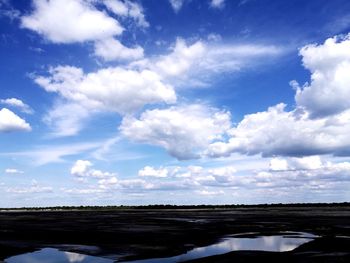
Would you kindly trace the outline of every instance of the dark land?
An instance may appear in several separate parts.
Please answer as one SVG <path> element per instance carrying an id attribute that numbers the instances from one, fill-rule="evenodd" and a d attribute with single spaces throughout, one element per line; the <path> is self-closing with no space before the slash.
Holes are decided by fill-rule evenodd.
<path id="1" fill-rule="evenodd" d="M 156 206 L 134 207 L 71 207 L 0 210 L 0 261 L 14 255 L 33 251 L 47 247 L 57 248 L 62 250 L 126 261 L 131 260 L 152 258 L 169 257 L 181 254 L 195 247 L 207 246 L 215 243 L 222 238 L 229 235 L 251 232 L 255 232 L 259 235 L 274 235 L 287 231 L 311 233 L 319 237 L 289 252 L 236 251 L 225 254 L 198 259 L 190 262 L 350 262 L 350 204 L 346 203 L 339 204 L 305 204 L 283 205 L 235 206 Z"/>

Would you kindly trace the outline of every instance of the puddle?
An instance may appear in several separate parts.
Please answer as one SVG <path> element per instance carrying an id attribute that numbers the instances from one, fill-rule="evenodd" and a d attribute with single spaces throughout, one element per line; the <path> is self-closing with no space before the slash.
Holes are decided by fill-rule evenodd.
<path id="1" fill-rule="evenodd" d="M 165 258 L 156 258 L 143 260 L 129 261 L 127 262 L 138 263 L 160 263 L 181 262 L 194 259 L 223 254 L 234 251 L 245 250 L 270 251 L 277 252 L 291 251 L 301 245 L 311 241 L 318 236 L 307 233 L 297 232 L 284 232 L 284 234 L 267 236 L 259 236 L 258 233 L 243 233 L 234 235 L 221 239 L 218 243 L 203 247 L 197 247 L 181 255 Z M 52 248 L 45 248 L 35 252 L 14 256 L 6 259 L 4 263 L 110 263 L 115 262 L 114 260 L 71 252 L 67 252 Z"/>
<path id="2" fill-rule="evenodd" d="M 181 262 L 194 259 L 223 254 L 234 251 L 245 250 L 267 251 L 274 252 L 284 252 L 293 250 L 301 245 L 311 241 L 318 236 L 307 233 L 297 232 L 286 232 L 281 235 L 261 236 L 255 236 L 256 233 L 250 233 L 238 234 L 245 237 L 236 237 L 239 235 L 235 235 L 231 237 L 224 238 L 219 242 L 215 244 L 203 247 L 195 248 L 182 255 L 166 258 L 157 258 L 142 260 L 128 261 L 134 263 L 162 263 Z M 253 234 L 254 234 L 252 237 L 246 237 Z"/>
<path id="3" fill-rule="evenodd" d="M 115 261 L 108 259 L 97 257 L 80 254 L 71 252 L 67 252 L 61 251 L 57 249 L 51 248 L 45 248 L 38 251 L 32 253 L 28 253 L 12 257 L 5 259 L 4 263 L 112 263 Z"/>

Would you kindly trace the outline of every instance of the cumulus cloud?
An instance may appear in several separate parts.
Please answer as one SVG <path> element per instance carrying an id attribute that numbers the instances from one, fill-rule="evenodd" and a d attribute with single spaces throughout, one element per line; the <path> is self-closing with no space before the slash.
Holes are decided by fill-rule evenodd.
<path id="1" fill-rule="evenodd" d="M 101 10 L 101 5 L 98 10 L 95 5 L 99 4 L 98 1 L 74 0 L 53 0 L 49 1 L 43 0 L 34 0 L 33 9 L 32 13 L 21 18 L 21 23 L 22 27 L 35 31 L 49 41 L 55 43 L 63 43 L 90 42 L 94 43 L 95 50 L 94 52 L 96 56 L 100 57 L 106 61 L 121 60 L 134 60 L 143 57 L 143 50 L 139 45 L 131 48 L 125 46 L 113 37 L 121 35 L 124 29 L 117 20 L 112 17 L 105 10 Z M 132 18 L 138 26 L 144 27 L 148 27 L 149 25 L 145 18 L 142 7 L 140 4 L 129 1 L 109 0 L 104 0 L 103 3 L 106 9 L 122 18 Z"/>
<path id="2" fill-rule="evenodd" d="M 270 170 L 275 171 L 284 170 L 288 170 L 288 163 L 285 159 L 277 158 L 273 158 L 270 162 Z"/>
<path id="3" fill-rule="evenodd" d="M 273 158 L 270 162 L 270 170 L 275 171 L 299 170 L 307 170 L 320 169 L 325 167 L 320 157 L 321 156 L 306 156 L 308 157 L 296 158 L 290 158 L 286 159 L 280 158 Z"/>
<path id="4" fill-rule="evenodd" d="M 8 98 L 6 99 L 1 99 L 0 102 L 2 104 L 16 108 L 17 108 L 23 112 L 23 113 L 32 114 L 34 112 L 32 108 L 28 105 L 26 104 L 22 101 L 16 98 Z"/>
<path id="5" fill-rule="evenodd" d="M 98 10 L 92 5 L 91 1 L 75 0 L 53 0 L 49 1 L 43 0 L 34 0 L 32 13 L 21 18 L 21 23 L 22 27 L 32 30 L 43 36 L 48 40 L 55 43 L 67 43 L 91 41 L 108 38 L 116 35 L 120 35 L 123 31 L 123 28 L 118 21 L 107 15 L 103 12 Z"/>
<path id="6" fill-rule="evenodd" d="M 120 127 L 121 133 L 128 138 L 133 141 L 160 146 L 164 148 L 173 156 L 179 159 L 184 159 L 199 158 L 201 150 L 205 149 L 210 143 L 218 139 L 222 138 L 223 134 L 229 129 L 231 124 L 230 119 L 230 113 L 221 111 L 198 104 L 193 105 L 172 107 L 167 109 L 160 109 L 148 110 L 142 113 L 139 119 L 132 117 L 124 118 Z"/>
<path id="7" fill-rule="evenodd" d="M 50 76 L 46 77 L 40 76 L 35 78 L 35 82 L 47 91 L 57 93 L 62 97 L 66 99 L 80 104 L 80 105 L 89 109 L 95 109 L 113 111 L 122 114 L 132 113 L 140 109 L 145 105 L 163 102 L 168 103 L 172 103 L 176 101 L 176 96 L 172 86 L 163 83 L 159 75 L 151 71 L 147 70 L 138 71 L 125 69 L 120 67 L 114 67 L 102 69 L 95 72 L 85 74 L 81 68 L 66 66 L 59 66 L 50 70 Z"/>
<path id="8" fill-rule="evenodd" d="M 166 189 L 170 185 L 175 189 L 183 187 L 196 190 L 197 193 L 202 194 L 219 193 L 225 189 L 233 189 L 241 192 L 249 190 L 252 191 L 260 189 L 275 189 L 278 191 L 285 191 L 286 187 L 304 189 L 302 190 L 336 187 L 333 185 L 342 182 L 350 182 L 350 162 L 338 162 L 324 161 L 318 156 L 312 157 L 279 159 L 284 161 L 290 166 L 286 169 L 270 170 L 258 170 L 250 169 L 248 173 L 243 173 L 235 168 L 234 166 L 228 165 L 210 168 L 195 166 L 179 167 L 174 170 L 174 167 L 166 167 L 162 168 L 175 171 L 170 178 L 173 182 L 167 184 L 160 182 L 154 182 L 156 178 L 152 178 L 153 184 L 157 184 L 159 189 Z M 180 176 L 187 173 L 186 177 Z"/>
<path id="9" fill-rule="evenodd" d="M 252 164 L 249 170 L 237 170 L 235 166 L 227 164 L 212 167 L 194 166 L 163 166 L 159 168 L 147 166 L 139 170 L 139 174 L 145 172 L 151 176 L 144 176 L 141 178 L 118 179 L 111 177 L 97 181 L 96 185 L 91 185 L 86 188 L 70 189 L 65 189 L 65 192 L 79 194 L 108 193 L 116 191 L 123 193 L 140 193 L 144 194 L 153 192 L 158 194 L 163 191 L 171 191 L 172 193 L 185 190 L 199 196 L 203 195 L 208 197 L 223 194 L 234 197 L 241 196 L 247 197 L 253 194 L 265 194 L 270 201 L 276 202 L 280 200 L 281 196 L 287 196 L 289 201 L 292 194 L 295 200 L 304 200 L 305 195 L 322 193 L 324 195 L 330 192 L 347 190 L 347 186 L 350 182 L 350 163 L 328 158 L 323 159 L 319 156 L 313 156 L 304 158 L 279 158 L 281 163 L 284 160 L 287 166 L 273 170 L 272 166 L 260 169 L 254 169 Z M 152 176 L 157 173 L 166 173 L 167 170 L 167 176 Z M 246 199 L 241 199 L 242 203 Z M 268 197 L 271 193 L 271 199 Z M 269 162 L 273 163 L 274 159 Z M 267 159 L 264 163 L 268 163 Z"/>
<path id="10" fill-rule="evenodd" d="M 200 41 L 197 42 L 191 45 L 187 45 L 184 39 L 178 38 L 172 51 L 170 54 L 159 57 L 155 62 L 155 66 L 156 70 L 160 72 L 163 75 L 177 76 L 183 73 L 187 70 L 200 58 L 204 55 L 205 49 L 205 45 Z"/>
<path id="11" fill-rule="evenodd" d="M 71 169 L 71 174 L 77 176 L 84 176 L 86 175 L 89 168 L 90 166 L 91 168 L 92 164 L 90 161 L 82 160 L 77 160 Z"/>
<path id="12" fill-rule="evenodd" d="M 145 172 L 150 175 L 147 179 L 147 182 L 153 183 L 153 187 L 149 188 L 154 190 L 175 189 L 195 189 L 203 187 L 226 187 L 240 184 L 243 177 L 237 176 L 237 170 L 232 166 L 222 166 L 211 168 L 206 168 L 199 166 L 193 166 L 172 166 L 164 167 L 157 169 L 147 166 L 139 171 L 139 175 Z M 163 173 L 163 176 L 155 176 L 154 173 Z M 166 176 L 169 181 L 164 181 Z M 163 181 L 156 181 L 160 179 Z"/>
<path id="13" fill-rule="evenodd" d="M 176 102 L 176 95 L 173 86 L 190 86 L 194 83 L 202 84 L 208 76 L 221 72 L 238 70 L 254 58 L 261 56 L 273 56 L 280 53 L 278 48 L 269 46 L 235 45 L 211 46 L 199 41 L 189 45 L 182 39 L 178 39 L 169 54 L 156 56 L 131 63 L 128 67 L 114 67 L 106 68 L 90 73 L 84 73 L 81 68 L 66 66 L 60 66 L 50 69 L 49 76 L 35 76 L 35 82 L 49 92 L 58 93 L 65 103 L 58 103 L 45 117 L 45 121 L 51 125 L 54 129 L 53 135 L 62 136 L 75 135 L 83 126 L 85 120 L 93 113 L 104 111 L 112 111 L 123 115 L 135 113 L 147 104 L 167 103 L 168 104 Z M 123 46 L 120 50 L 116 49 L 116 53 L 106 52 L 108 48 L 101 48 L 101 56 L 107 59 L 115 59 L 120 56 L 126 58 L 142 56 L 142 50 L 137 47 L 125 51 Z M 75 109 L 76 116 L 71 116 L 71 109 Z M 118 41 L 110 38 L 111 46 Z M 97 41 L 96 45 L 105 41 Z"/>
<path id="14" fill-rule="evenodd" d="M 303 58 L 303 64 L 311 73 L 311 82 L 304 85 L 303 87 L 299 87 L 295 81 L 293 83 L 297 90 L 295 97 L 297 105 L 303 107 L 310 112 L 312 118 L 317 118 L 337 114 L 350 108 L 350 102 L 348 99 L 350 96 L 350 52 L 350 34 L 345 37 L 335 37 L 327 39 L 324 44 L 318 45 L 314 44 L 305 46 L 300 50 L 300 54 Z"/>
<path id="15" fill-rule="evenodd" d="M 211 7 L 215 8 L 219 8 L 219 9 L 223 8 L 225 4 L 225 0 L 211 0 L 210 4 L 211 6 Z"/>
<path id="16" fill-rule="evenodd" d="M 95 178 L 106 179 L 110 179 L 106 181 L 101 181 L 104 182 L 110 182 L 111 178 L 115 177 L 117 175 L 114 173 L 104 172 L 100 170 L 92 169 L 91 166 L 93 165 L 90 161 L 84 160 L 77 160 L 74 164 L 71 169 L 71 175 L 79 177 L 91 177 Z"/>
<path id="17" fill-rule="evenodd" d="M 6 108 L 2 108 L 0 111 L 0 132 L 4 132 L 21 131 L 31 131 L 31 127 L 25 120 L 21 118 L 11 111 Z"/>
<path id="18" fill-rule="evenodd" d="M 144 27 L 149 27 L 149 23 L 146 20 L 142 6 L 140 4 L 136 3 L 126 0 L 127 1 L 113 0 L 104 0 L 103 2 L 108 9 L 115 14 L 122 17 L 129 17 L 135 20 L 139 26 Z"/>
<path id="19" fill-rule="evenodd" d="M 155 168 L 150 166 L 146 166 L 138 172 L 138 175 L 142 177 L 159 177 L 159 178 L 163 177 L 167 177 L 169 172 L 168 169 L 164 168 L 155 169 Z"/>
<path id="20" fill-rule="evenodd" d="M 264 156 L 307 156 L 321 154 L 346 155 L 350 154 L 349 150 L 350 110 L 333 117 L 332 118 L 310 119 L 308 112 L 301 112 L 297 110 L 289 111 L 285 111 L 285 104 L 280 104 L 269 108 L 267 111 L 246 115 L 240 123 L 229 131 L 230 138 L 228 141 L 212 143 L 208 149 L 208 155 L 213 157 L 228 156 L 233 152 L 237 152 L 248 155 L 261 154 Z"/>
<path id="21" fill-rule="evenodd" d="M 53 135 L 60 136 L 67 136 L 77 134 L 83 126 L 84 121 L 92 114 L 105 111 L 114 112 L 122 115 L 135 113 L 147 104 L 168 103 L 172 103 L 176 102 L 176 95 L 172 86 L 164 83 L 158 74 L 149 70 L 130 70 L 119 67 L 101 69 L 95 72 L 85 74 L 82 69 L 74 67 L 64 66 L 59 66 L 51 69 L 49 76 L 37 76 L 34 81 L 48 92 L 57 93 L 65 102 L 58 103 L 45 117 L 45 121 L 54 129 Z"/>
<path id="22" fill-rule="evenodd" d="M 116 185 L 119 181 L 116 176 L 118 175 L 116 173 L 106 172 L 92 168 L 93 165 L 94 164 L 87 160 L 77 160 L 72 167 L 70 171 L 71 175 L 76 177 L 79 179 L 83 179 L 94 178 L 99 180 L 97 181 L 98 187 L 97 192 L 101 191 L 102 192 L 111 188 Z M 82 193 L 86 194 L 93 193 L 90 191 L 84 191 L 80 192 L 80 190 L 75 191 L 74 189 L 73 192 Z M 90 189 L 86 189 L 84 190 L 88 190 Z"/>
<path id="23" fill-rule="evenodd" d="M 296 89 L 296 109 L 287 112 L 283 103 L 269 108 L 267 111 L 245 115 L 243 120 L 228 132 L 230 138 L 226 141 L 212 143 L 208 149 L 208 155 L 214 157 L 227 156 L 234 152 L 251 155 L 258 154 L 265 156 L 306 156 L 324 154 L 339 156 L 344 155 L 349 156 L 349 135 L 350 105 L 347 99 L 349 90 L 350 80 L 347 73 L 350 63 L 350 57 L 347 51 L 350 46 L 349 35 L 340 41 L 337 37 L 329 39 L 322 45 L 308 45 L 301 49 L 300 53 L 303 57 L 304 66 L 311 71 L 311 84 L 305 84 L 302 89 L 295 81 L 291 83 Z M 277 167 L 285 165 L 276 160 L 273 166 Z"/>
<path id="24" fill-rule="evenodd" d="M 339 183 L 350 182 L 350 162 L 338 162 L 324 161 L 318 156 L 312 156 L 314 157 L 294 158 L 290 158 L 284 159 L 288 166 L 287 169 L 264 171 L 256 173 L 253 178 L 254 184 L 259 187 L 292 188 L 296 187 L 320 190 L 334 187 L 334 185 Z"/>
<path id="25" fill-rule="evenodd" d="M 118 183 L 118 179 L 114 176 L 106 178 L 103 179 L 100 179 L 98 182 L 98 184 L 101 189 L 108 189 L 112 187 L 112 186 L 117 184 Z"/>
<path id="26" fill-rule="evenodd" d="M 106 61 L 123 60 L 135 60 L 139 59 L 143 57 L 143 53 L 144 51 L 142 47 L 138 46 L 131 48 L 126 47 L 117 40 L 113 38 L 108 38 L 98 41 L 95 42 L 95 55 L 102 58 Z"/>

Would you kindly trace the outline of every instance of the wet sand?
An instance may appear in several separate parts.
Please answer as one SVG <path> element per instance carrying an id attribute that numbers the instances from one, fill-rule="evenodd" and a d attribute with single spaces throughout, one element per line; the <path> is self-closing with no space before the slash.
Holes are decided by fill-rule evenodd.
<path id="1" fill-rule="evenodd" d="M 0 212 L 0 261 L 11 256 L 47 247 L 56 248 L 68 251 L 126 261 L 130 260 L 176 256 L 196 247 L 208 246 L 229 235 L 251 232 L 255 232 L 259 235 L 275 235 L 286 231 L 311 233 L 320 237 L 288 252 L 237 251 L 226 254 L 197 259 L 190 262 L 256 262 L 264 260 L 272 262 L 350 262 L 350 205 L 334 206 L 309 206 L 287 207 L 289 206 L 192 209 L 131 209 L 68 211 L 6 211 Z"/>

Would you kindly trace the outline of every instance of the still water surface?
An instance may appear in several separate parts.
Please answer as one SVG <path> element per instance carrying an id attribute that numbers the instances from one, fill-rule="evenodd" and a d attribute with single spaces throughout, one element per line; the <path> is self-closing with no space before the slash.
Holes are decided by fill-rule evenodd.
<path id="1" fill-rule="evenodd" d="M 61 251 L 57 249 L 51 248 L 45 248 L 38 251 L 32 253 L 28 253 L 16 256 L 11 257 L 5 260 L 6 263 L 79 263 L 113 263 L 114 261 L 110 259 L 103 258 L 90 256 L 76 253 Z"/>
<path id="2" fill-rule="evenodd" d="M 295 233 L 290 232 L 279 235 L 263 236 L 255 236 L 251 234 L 245 235 L 235 235 L 221 239 L 218 243 L 207 246 L 195 248 L 183 254 L 176 256 L 165 258 L 156 258 L 143 260 L 129 261 L 135 263 L 163 263 L 180 262 L 210 256 L 223 254 L 234 251 L 245 250 L 267 251 L 278 252 L 290 251 L 310 241 L 317 237 L 311 234 L 299 232 Z M 6 263 L 73 263 L 77 262 L 82 263 L 110 263 L 114 262 L 113 260 L 85 255 L 76 253 L 61 251 L 57 249 L 49 248 L 45 248 L 38 251 L 11 257 L 5 260 Z"/>

